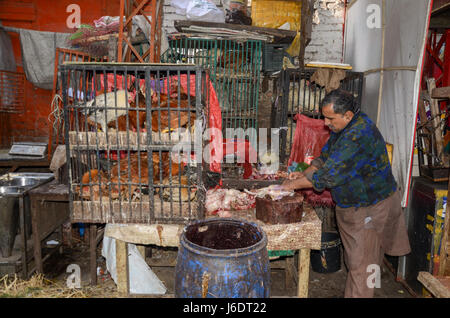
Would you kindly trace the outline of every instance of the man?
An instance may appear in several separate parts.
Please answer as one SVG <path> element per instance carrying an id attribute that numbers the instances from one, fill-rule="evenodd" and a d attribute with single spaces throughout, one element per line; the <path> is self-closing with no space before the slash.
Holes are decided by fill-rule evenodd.
<path id="1" fill-rule="evenodd" d="M 400 195 L 390 165 L 384 139 L 375 125 L 359 108 L 352 94 L 342 90 L 334 90 L 325 96 L 321 104 L 325 123 L 331 131 L 329 139 L 318 158 L 314 159 L 310 167 L 302 173 L 297 172 L 289 174 L 289 179 L 282 184 L 283 188 L 291 190 L 313 187 L 316 191 L 322 191 L 326 188 L 330 190 L 336 205 L 336 219 L 344 249 L 344 255 L 348 273 L 345 290 L 345 297 L 373 297 L 374 271 L 380 269 L 385 253 L 394 256 L 400 256 L 410 253 L 410 247 L 400 201 Z"/>

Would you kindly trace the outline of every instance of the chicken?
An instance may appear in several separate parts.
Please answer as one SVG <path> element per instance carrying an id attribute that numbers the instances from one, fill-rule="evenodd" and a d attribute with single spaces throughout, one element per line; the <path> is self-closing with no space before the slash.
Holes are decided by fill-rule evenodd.
<path id="1" fill-rule="evenodd" d="M 181 176 L 179 179 L 178 176 L 173 176 L 171 181 L 169 177 L 167 177 L 163 180 L 162 185 L 168 186 L 172 184 L 172 187 L 166 187 L 162 189 L 162 198 L 168 201 L 172 200 L 174 202 L 182 202 L 191 201 L 195 198 L 196 194 L 196 189 L 194 188 L 189 189 L 184 187 L 179 187 L 178 185 L 188 186 L 188 178 L 185 176 Z M 159 192 L 159 187 L 156 191 Z"/>
<path id="2" fill-rule="evenodd" d="M 245 52 L 239 51 L 234 51 L 230 50 L 232 51 L 225 52 L 222 54 L 218 61 L 218 66 L 229 69 L 239 69 L 237 70 L 244 68 L 245 66 L 246 61 L 248 60 L 250 56 L 246 56 Z"/>
<path id="3" fill-rule="evenodd" d="M 152 131 L 163 131 L 167 129 L 174 129 L 185 126 L 189 121 L 193 124 L 196 117 L 195 113 L 191 113 L 190 111 L 168 110 L 156 110 L 152 112 Z M 172 108 L 188 109 L 190 107 L 191 111 L 196 109 L 192 106 L 193 102 L 195 106 L 195 99 L 191 97 L 191 105 L 187 99 L 180 99 L 180 101 L 176 98 L 171 98 L 169 102 L 166 94 L 160 94 L 159 102 L 160 102 L 159 107 L 158 106 L 158 102 L 154 103 L 152 101 L 152 108 Z M 170 115 L 170 122 L 169 119 L 169 113 Z"/>
<path id="4" fill-rule="evenodd" d="M 115 92 L 110 92 L 96 96 L 96 98 L 86 103 L 86 110 L 88 114 L 91 121 L 96 123 L 100 125 L 103 131 L 105 131 L 109 123 L 110 122 L 123 115 L 126 114 L 126 109 L 129 105 L 127 98 L 127 92 L 124 90 L 119 90 Z M 116 110 L 116 107 L 121 108 Z M 105 101 L 106 103 L 106 109 L 105 106 Z"/>
<path id="5" fill-rule="evenodd" d="M 135 110 L 132 108 L 136 108 L 136 103 L 134 100 L 130 102 L 130 108 L 128 111 L 128 115 L 124 114 L 118 117 L 117 116 L 117 120 L 113 120 L 108 123 L 108 128 L 112 128 L 117 129 L 120 131 L 127 131 L 127 119 L 128 121 L 128 130 L 138 131 L 137 130 L 141 131 L 145 129 L 146 111 L 141 109 L 146 109 L 146 104 L 144 95 L 139 91 L 138 96 L 139 103 L 138 107 L 141 110 Z"/>
<path id="6" fill-rule="evenodd" d="M 185 126 L 191 119 L 192 124 L 196 118 L 195 114 L 191 114 L 189 111 L 167 110 L 156 110 L 152 112 L 152 131 L 164 131 L 170 127 L 170 129 L 174 129 Z M 131 101 L 128 113 L 120 116 L 115 120 L 108 123 L 108 127 L 123 131 L 127 131 L 127 120 L 128 122 L 128 129 L 134 131 L 140 130 L 141 131 L 145 130 L 146 114 L 145 110 L 136 111 L 131 108 L 135 108 L 135 102 Z M 186 109 L 191 105 L 192 110 L 196 109 L 191 104 L 195 104 L 195 98 L 191 98 L 191 102 L 189 103 L 187 96 L 183 91 L 180 92 L 180 102 L 177 96 L 171 96 L 169 104 L 169 96 L 165 94 L 154 95 L 152 98 L 152 108 L 177 108 Z M 139 91 L 139 108 L 146 108 L 145 98 Z M 170 113 L 170 125 L 169 122 L 169 111 Z M 177 120 L 179 116 L 181 120 Z"/>
<path id="7" fill-rule="evenodd" d="M 81 197 L 86 199 L 91 197 L 92 192 L 92 198 L 94 201 L 98 200 L 100 196 L 101 191 L 103 195 L 106 188 L 102 185 L 107 181 L 106 176 L 104 172 L 96 169 L 92 169 L 84 174 L 81 179 L 81 193 Z M 77 189 L 79 192 L 80 188 Z"/>
<path id="8" fill-rule="evenodd" d="M 142 152 L 139 158 L 137 153 L 131 153 L 128 161 L 128 156 L 120 161 L 111 168 L 109 175 L 105 172 L 94 169 L 87 172 L 81 177 L 81 197 L 85 199 L 89 199 L 94 201 L 98 200 L 100 196 L 100 191 L 104 196 L 108 196 L 115 200 L 120 197 L 127 198 L 131 198 L 140 185 L 147 185 L 149 174 L 148 157 L 147 153 Z M 159 152 L 153 152 L 151 161 L 153 170 L 153 183 L 158 184 L 171 175 L 176 179 L 180 172 L 181 165 L 170 160 L 169 156 L 169 152 L 161 152 L 161 158 Z"/>

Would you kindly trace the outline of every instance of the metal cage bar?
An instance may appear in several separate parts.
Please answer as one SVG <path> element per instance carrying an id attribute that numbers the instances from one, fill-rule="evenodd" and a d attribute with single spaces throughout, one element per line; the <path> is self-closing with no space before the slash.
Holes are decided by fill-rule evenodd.
<path id="1" fill-rule="evenodd" d="M 260 77 L 262 58 L 262 41 L 256 40 L 249 40 L 245 41 L 193 38 L 185 37 L 169 41 L 169 49 L 161 57 L 162 62 L 179 63 L 194 63 L 210 70 L 211 79 L 221 104 L 222 114 L 222 127 L 225 134 L 227 128 L 257 128 L 257 118 L 258 110 Z"/>
<path id="2" fill-rule="evenodd" d="M 72 222 L 100 223 L 184 223 L 204 217 L 204 191 L 201 161 L 192 159 L 192 154 L 202 156 L 203 150 L 202 139 L 199 146 L 194 139 L 195 133 L 202 133 L 207 124 L 208 89 L 206 72 L 197 66 L 187 65 L 148 65 L 96 63 L 70 63 L 61 66 L 65 123 L 66 152 L 69 159 L 70 205 Z"/>
<path id="3" fill-rule="evenodd" d="M 297 69 L 286 69 L 281 71 L 278 83 L 281 94 L 281 99 L 278 105 L 279 110 L 274 121 L 277 128 L 280 128 L 280 163 L 286 163 L 289 158 L 292 145 L 295 133 L 296 124 L 294 118 L 296 114 L 302 114 L 314 118 L 321 118 L 320 104 L 326 93 L 325 88 L 317 85 L 309 80 L 317 69 L 313 68 L 299 68 Z M 364 74 L 360 72 L 346 71 L 346 77 L 341 81 L 340 88 L 347 90 L 355 96 L 358 103 L 361 104 Z"/>

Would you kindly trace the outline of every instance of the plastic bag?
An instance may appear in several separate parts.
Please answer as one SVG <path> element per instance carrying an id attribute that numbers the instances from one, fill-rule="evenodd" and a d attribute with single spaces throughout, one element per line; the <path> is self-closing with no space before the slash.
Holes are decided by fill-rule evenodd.
<path id="1" fill-rule="evenodd" d="M 176 9 L 176 14 L 182 15 L 186 15 L 186 9 L 190 2 L 190 0 L 172 0 L 171 2 L 171 6 Z"/>
<path id="2" fill-rule="evenodd" d="M 220 9 L 213 3 L 207 0 L 193 0 L 189 2 L 186 8 L 186 16 L 188 20 L 195 21 L 210 22 L 221 23 L 225 23 L 225 13 Z"/>
<path id="3" fill-rule="evenodd" d="M 137 249 L 136 245 L 128 243 L 129 280 L 130 285 L 129 288 L 131 294 L 165 294 L 167 290 L 163 283 L 153 272 Z M 117 282 L 116 253 L 116 248 L 115 239 L 110 237 L 105 236 L 103 240 L 102 255 L 106 260 L 107 269 L 114 281 Z"/>
<path id="4" fill-rule="evenodd" d="M 295 117 L 297 123 L 291 153 L 288 164 L 289 167 L 295 163 L 304 163 L 313 158 L 317 158 L 320 154 L 322 149 L 328 140 L 330 135 L 329 130 L 325 125 L 323 120 L 310 118 L 304 115 L 298 114 Z M 302 192 L 306 201 L 314 207 L 333 207 L 335 204 L 329 190 L 325 190 L 319 193 L 312 189 L 303 189 Z"/>
<path id="5" fill-rule="evenodd" d="M 290 166 L 292 162 L 306 162 L 306 155 L 312 155 L 313 158 L 317 158 L 320 154 L 323 147 L 329 139 L 329 130 L 325 125 L 323 120 L 310 118 L 304 115 L 298 114 L 295 116 L 296 124 L 296 128 L 290 156 L 288 164 Z"/>

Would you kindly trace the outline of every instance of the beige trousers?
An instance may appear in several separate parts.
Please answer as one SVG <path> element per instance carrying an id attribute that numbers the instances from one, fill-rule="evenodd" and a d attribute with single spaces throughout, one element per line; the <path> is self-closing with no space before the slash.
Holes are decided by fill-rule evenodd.
<path id="1" fill-rule="evenodd" d="M 344 249 L 344 260 L 348 270 L 348 274 L 345 289 L 345 293 L 344 297 L 354 297 L 369 298 L 373 297 L 374 291 L 379 285 L 375 282 L 377 266 L 381 271 L 381 265 L 385 254 L 393 256 L 402 256 L 411 252 L 407 231 L 405 219 L 401 205 L 400 195 L 399 190 L 392 195 L 384 200 L 372 206 L 356 208 L 342 208 L 336 207 L 336 218 L 339 231 Z"/>

